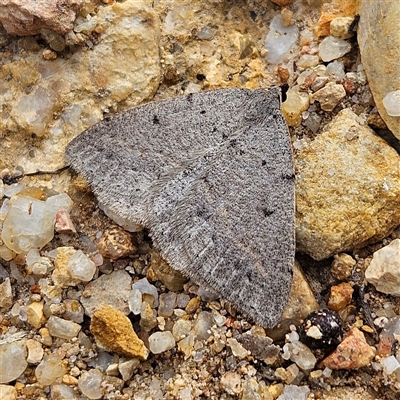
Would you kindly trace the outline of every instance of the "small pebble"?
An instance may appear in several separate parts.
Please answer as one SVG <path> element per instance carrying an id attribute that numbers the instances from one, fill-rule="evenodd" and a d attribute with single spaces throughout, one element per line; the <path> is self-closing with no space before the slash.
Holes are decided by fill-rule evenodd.
<path id="1" fill-rule="evenodd" d="M 396 370 L 400 368 L 400 364 L 398 360 L 392 354 L 391 356 L 383 358 L 380 361 L 381 366 L 382 364 L 383 370 L 386 374 L 387 375 L 389 375 L 396 371 Z"/>
<path id="2" fill-rule="evenodd" d="M 244 382 L 243 389 L 241 396 L 241 400 L 261 400 L 265 399 L 265 396 L 261 397 L 260 393 L 261 389 L 260 385 L 255 378 L 250 378 Z"/>
<path id="3" fill-rule="evenodd" d="M 127 302 L 132 289 L 131 286 L 132 278 L 126 271 L 122 270 L 112 271 L 109 275 L 105 274 L 87 284 L 79 300 L 81 304 L 84 308 L 87 315 L 92 316 L 97 309 L 104 305 L 108 305 L 127 314 L 130 312 Z"/>
<path id="4" fill-rule="evenodd" d="M 174 337 L 171 332 L 167 331 L 163 332 L 156 332 L 149 336 L 149 347 L 150 351 L 154 354 L 159 354 L 166 351 L 174 348 L 175 346 L 175 341 Z"/>
<path id="5" fill-rule="evenodd" d="M 93 314 L 90 326 L 90 331 L 103 346 L 119 354 L 129 357 L 138 358 L 142 360 L 146 360 L 148 356 L 148 351 L 142 340 L 139 339 L 135 332 L 129 319 L 120 311 L 106 305 L 101 307 Z"/>
<path id="6" fill-rule="evenodd" d="M 128 381 L 132 376 L 135 371 L 139 366 L 140 364 L 140 360 L 136 358 L 130 358 L 132 359 L 123 360 L 125 359 L 120 359 L 118 366 L 119 371 L 123 380 Z"/>
<path id="7" fill-rule="evenodd" d="M 12 289 L 11 287 L 10 278 L 6 278 L 0 285 L 0 308 L 4 310 L 5 311 L 7 311 L 12 307 L 13 303 L 13 298 Z"/>
<path id="8" fill-rule="evenodd" d="M 190 300 L 185 309 L 186 313 L 188 314 L 192 314 L 199 308 L 201 301 L 201 299 L 198 295 Z"/>
<path id="9" fill-rule="evenodd" d="M 373 257 L 365 272 L 365 279 L 374 286 L 378 291 L 396 296 L 400 296 L 400 239 L 395 239 L 388 245 L 374 252 Z"/>
<path id="10" fill-rule="evenodd" d="M 158 314 L 159 316 L 168 317 L 172 316 L 174 308 L 176 307 L 177 296 L 175 292 L 167 292 L 169 293 L 164 293 L 159 296 L 159 301 Z"/>
<path id="11" fill-rule="evenodd" d="M 236 395 L 240 393 L 242 389 L 241 384 L 241 378 L 239 374 L 234 372 L 226 372 L 221 378 L 221 385 L 224 390 L 229 394 L 232 395 Z"/>
<path id="12" fill-rule="evenodd" d="M 317 361 L 314 355 L 311 351 L 306 345 L 299 341 L 292 341 L 294 342 L 286 343 L 283 347 L 283 353 L 282 357 L 285 359 L 289 359 L 294 362 L 304 371 L 308 371 L 314 368 Z"/>
<path id="13" fill-rule="evenodd" d="M 103 379 L 103 375 L 98 369 L 92 369 L 88 371 L 84 371 L 78 380 L 78 386 L 84 395 L 90 399 L 102 399 L 102 391 L 101 384 Z"/>
<path id="14" fill-rule="evenodd" d="M 309 387 L 307 386 L 285 385 L 283 391 L 283 393 L 276 399 L 279 400 L 306 400 L 310 391 Z"/>
<path id="15" fill-rule="evenodd" d="M 192 321 L 187 320 L 183 319 L 178 319 L 174 324 L 172 330 L 173 335 L 176 341 L 178 341 L 188 336 L 192 328 Z"/>
<path id="16" fill-rule="evenodd" d="M 30 339 L 29 338 L 26 342 L 26 347 L 28 352 L 27 361 L 30 364 L 37 364 L 42 360 L 44 353 L 44 351 L 41 343 L 36 340 Z"/>
<path id="17" fill-rule="evenodd" d="M 346 95 L 346 92 L 342 84 L 336 84 L 332 82 L 329 82 L 322 88 L 311 95 L 311 102 L 318 101 L 320 105 L 322 110 L 327 111 L 332 111 Z"/>
<path id="18" fill-rule="evenodd" d="M 344 280 L 350 277 L 353 268 L 356 262 L 351 256 L 345 253 L 341 253 L 334 255 L 334 259 L 331 266 L 331 273 L 335 279 Z"/>
<path id="19" fill-rule="evenodd" d="M 50 332 L 51 336 L 66 339 L 68 340 L 76 337 L 81 329 L 81 325 L 74 322 L 63 319 L 56 316 L 51 316 L 48 320 L 46 325 Z"/>
<path id="20" fill-rule="evenodd" d="M 42 301 L 35 301 L 31 303 L 26 307 L 26 309 L 27 323 L 34 327 L 34 328 L 39 329 L 46 321 L 43 310 L 44 306 L 44 302 Z"/>
<path id="21" fill-rule="evenodd" d="M 141 306 L 140 321 L 140 326 L 143 330 L 148 331 L 152 330 L 153 328 L 157 326 L 157 314 L 156 312 L 147 301 L 143 301 Z"/>
<path id="22" fill-rule="evenodd" d="M 270 29 L 266 39 L 265 47 L 268 51 L 267 56 L 267 60 L 269 63 L 276 64 L 283 60 L 297 40 L 299 31 L 297 26 L 294 25 L 290 26 L 285 26 L 281 15 L 276 15 L 272 20 L 270 24 Z"/>
<path id="23" fill-rule="evenodd" d="M 13 386 L 0 384 L 0 398 L 3 400 L 16 400 L 17 398 L 17 392 L 15 388 Z"/>
<path id="24" fill-rule="evenodd" d="M 76 233 L 76 230 L 74 225 L 67 210 L 63 209 L 57 212 L 55 219 L 55 223 L 54 227 L 56 232 L 63 233 Z"/>
<path id="25" fill-rule="evenodd" d="M 202 27 L 197 35 L 197 38 L 200 40 L 210 40 L 213 38 L 214 34 L 214 32 L 212 28 L 208 26 L 204 26 L 206 27 Z"/>
<path id="26" fill-rule="evenodd" d="M 351 49 L 351 45 L 343 39 L 339 39 L 332 36 L 328 36 L 322 40 L 319 46 L 319 55 L 323 62 L 328 62 L 337 59 L 348 53 Z"/>
<path id="27" fill-rule="evenodd" d="M 300 341 L 304 343 L 312 349 L 328 349 L 336 346 L 341 340 L 341 335 L 342 323 L 338 314 L 334 311 L 327 309 L 323 309 L 321 310 L 310 313 L 299 328 L 299 335 Z"/>
<path id="28" fill-rule="evenodd" d="M 64 384 L 52 384 L 50 388 L 51 399 L 58 400 L 74 400 L 76 399 L 76 395 L 74 390 L 73 387 L 70 387 Z"/>
<path id="29" fill-rule="evenodd" d="M 337 312 L 343 309 L 351 303 L 352 297 L 354 290 L 350 284 L 346 282 L 330 287 L 330 296 L 328 302 L 328 308 L 332 310 Z"/>
<path id="30" fill-rule="evenodd" d="M 154 285 L 150 284 L 146 277 L 137 281 L 132 285 L 132 289 L 136 289 L 140 291 L 142 294 L 148 294 L 153 296 L 154 302 L 153 306 L 156 308 L 158 307 L 158 293 L 157 289 Z"/>
<path id="31" fill-rule="evenodd" d="M 194 325 L 193 331 L 197 340 L 206 340 L 211 334 L 211 328 L 214 324 L 214 319 L 211 313 L 206 311 L 203 311 L 199 313 Z"/>
<path id="32" fill-rule="evenodd" d="M 286 94 L 286 101 L 282 103 L 282 112 L 288 125 L 295 127 L 299 126 L 302 121 L 302 113 L 308 109 L 310 102 L 308 93 L 299 91 L 295 89 L 289 89 Z"/>
<path id="33" fill-rule="evenodd" d="M 137 250 L 136 246 L 132 242 L 131 235 L 120 227 L 116 227 L 105 231 L 102 236 L 99 240 L 97 244 L 99 252 L 104 258 L 108 258 L 112 260 L 116 260 L 127 256 L 133 253 Z"/>
<path id="34" fill-rule="evenodd" d="M 38 366 L 36 367 L 35 371 L 35 375 L 39 384 L 45 386 L 51 385 L 56 379 L 61 377 L 66 374 L 67 370 L 64 365 L 61 358 L 56 354 L 52 354 L 45 356 Z"/>
<path id="35" fill-rule="evenodd" d="M 232 354 L 240 359 L 242 359 L 246 358 L 249 354 L 249 352 L 234 338 L 228 338 L 227 341 L 228 346 L 231 348 L 232 352 Z"/>
<path id="36" fill-rule="evenodd" d="M 323 365 L 333 370 L 342 369 L 358 369 L 369 365 L 375 355 L 375 351 L 366 341 L 363 333 L 355 327 L 345 334 L 342 342 L 338 346 L 335 351 L 323 360 Z"/>
<path id="37" fill-rule="evenodd" d="M 25 343 L 21 341 L 17 341 L 13 342 L 0 345 L 0 383 L 8 383 L 18 378 L 25 370 L 28 364 L 26 359 L 27 355 Z"/>
<path id="38" fill-rule="evenodd" d="M 354 18 L 352 17 L 335 17 L 330 23 L 330 34 L 334 37 L 341 39 L 347 39 L 353 36 L 354 32 L 350 31 L 350 27 L 354 20 Z"/>
<path id="39" fill-rule="evenodd" d="M 388 115 L 396 117 L 400 116 L 400 90 L 396 90 L 389 93 L 383 98 L 383 104 L 385 108 Z"/>
<path id="40" fill-rule="evenodd" d="M 177 302 L 176 306 L 179 308 L 184 309 L 187 305 L 190 300 L 190 296 L 185 293 L 178 293 L 177 296 L 176 302 Z"/>

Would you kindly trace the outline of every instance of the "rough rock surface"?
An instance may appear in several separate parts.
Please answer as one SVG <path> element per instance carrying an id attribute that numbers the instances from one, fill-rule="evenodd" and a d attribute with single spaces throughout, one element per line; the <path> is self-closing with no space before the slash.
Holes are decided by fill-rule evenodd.
<path id="1" fill-rule="evenodd" d="M 16 400 L 17 398 L 17 393 L 16 389 L 12 386 L 0 384 L 0 398 L 3 400 Z"/>
<path id="2" fill-rule="evenodd" d="M 0 0 L 0 21 L 9 34 L 25 36 L 39 34 L 41 29 L 45 28 L 61 34 L 65 34 L 72 29 L 77 13 L 83 4 L 83 0 Z"/>
<path id="3" fill-rule="evenodd" d="M 138 358 L 142 360 L 146 360 L 149 353 L 148 349 L 145 347 L 143 341 L 138 338 L 133 328 L 129 319 L 121 312 L 109 306 L 103 306 L 93 314 L 90 327 L 90 331 L 101 344 L 106 348 L 117 353 L 130 357 Z"/>
<path id="4" fill-rule="evenodd" d="M 92 279 L 96 269 L 92 261 L 87 258 L 82 252 L 78 253 L 73 247 L 59 247 L 57 250 L 57 254 L 54 263 L 54 269 L 52 276 L 53 281 L 57 286 L 64 287 L 76 285 L 84 281 L 89 281 Z M 82 280 L 82 274 L 79 274 L 79 269 L 86 265 L 87 264 L 90 270 L 88 276 Z M 73 258 L 77 258 L 78 265 L 74 264 Z M 76 267 L 78 267 L 78 272 Z"/>
<path id="5" fill-rule="evenodd" d="M 358 27 L 358 35 L 357 35 L 362 61 L 376 105 L 381 116 L 389 128 L 396 137 L 400 140 L 400 117 L 389 116 L 383 104 L 384 97 L 389 93 L 400 89 L 400 66 L 398 61 L 400 58 L 400 32 L 396 27 L 400 18 L 400 3 L 397 1 L 391 1 L 383 2 L 379 0 L 361 0 L 359 8 L 360 20 Z M 374 40 L 370 40 L 373 36 Z"/>
<path id="6" fill-rule="evenodd" d="M 322 109 L 326 111 L 332 111 L 346 95 L 345 89 L 344 89 L 343 85 L 330 82 L 325 86 L 321 89 L 315 92 L 311 97 L 311 101 L 318 101 Z"/>
<path id="7" fill-rule="evenodd" d="M 2 65 L 0 72 L 1 90 L 3 94 L 0 107 L 7 110 L 7 118 L 0 120 L 0 130 L 5 133 L 0 140 L 1 147 L 13 149 L 4 155 L 0 162 L 0 169 L 8 166 L 22 164 L 25 170 L 54 170 L 62 166 L 65 145 L 75 136 L 86 128 L 101 120 L 104 113 L 134 106 L 153 95 L 159 83 L 160 75 L 159 48 L 159 21 L 156 13 L 143 2 L 129 0 L 123 3 L 115 3 L 100 9 L 90 29 L 81 27 L 89 36 L 95 29 L 102 34 L 89 42 L 90 50 L 73 52 L 69 58 L 58 57 L 54 60 L 45 60 L 32 43 L 26 50 L 25 57 Z M 16 148 L 10 144 L 15 141 L 24 144 Z M 59 116 L 54 121 L 53 114 Z M 33 132 L 36 140 L 31 139 Z"/>
<path id="8" fill-rule="evenodd" d="M 352 297 L 354 290 L 350 284 L 346 282 L 343 282 L 338 285 L 332 286 L 330 290 L 330 296 L 328 302 L 328 308 L 337 312 L 341 310 L 349 304 L 351 303 Z"/>
<path id="9" fill-rule="evenodd" d="M 136 251 L 136 247 L 133 245 L 132 240 L 130 234 L 119 227 L 114 227 L 116 228 L 109 229 L 104 232 L 102 236 L 99 240 L 97 244 L 99 252 L 104 258 L 108 258 L 112 260 L 116 260 L 124 257 Z"/>
<path id="10" fill-rule="evenodd" d="M 366 341 L 363 333 L 356 328 L 353 328 L 344 336 L 343 341 L 339 344 L 337 348 L 333 353 L 323 360 L 323 364 L 324 366 L 333 370 L 340 369 L 358 369 L 369 365 L 375 354 L 374 350 Z"/>
<path id="11" fill-rule="evenodd" d="M 375 286 L 378 291 L 396 296 L 400 296 L 400 239 L 395 239 L 390 244 L 375 252 L 371 262 L 365 272 L 365 277 L 367 281 Z"/>
<path id="12" fill-rule="evenodd" d="M 80 301 L 84 308 L 87 315 L 92 316 L 97 309 L 104 305 L 109 305 L 118 310 L 128 314 L 130 311 L 127 303 L 131 290 L 131 276 L 125 271 L 115 271 L 108 275 L 103 275 L 88 284 L 85 289 L 80 299 Z"/>
<path id="13" fill-rule="evenodd" d="M 369 128 L 361 124 L 356 114 L 346 109 L 341 111 L 319 136 L 304 149 L 298 151 L 296 161 L 296 226 L 297 250 L 308 254 L 317 260 L 327 258 L 335 253 L 354 249 L 383 238 L 400 223 L 400 158 L 396 151 L 380 138 Z"/>

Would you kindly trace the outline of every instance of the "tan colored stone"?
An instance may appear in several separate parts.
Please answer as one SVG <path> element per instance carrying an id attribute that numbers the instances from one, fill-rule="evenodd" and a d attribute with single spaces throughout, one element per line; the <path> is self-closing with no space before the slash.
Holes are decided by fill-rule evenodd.
<path id="1" fill-rule="evenodd" d="M 9 150 L 0 158 L 0 169 L 17 165 L 23 165 L 26 172 L 40 170 L 55 170 L 64 164 L 64 150 L 67 143 L 80 132 L 102 119 L 104 110 L 115 112 L 134 106 L 153 96 L 159 84 L 161 74 L 159 52 L 159 20 L 156 12 L 143 1 L 130 0 L 123 2 L 114 2 L 108 6 L 100 6 L 94 16 L 96 24 L 92 27 L 100 33 L 94 43 L 83 37 L 92 47 L 88 52 L 86 46 L 80 47 L 73 43 L 72 50 L 66 59 L 59 57 L 55 60 L 44 60 L 41 51 L 27 49 L 21 57 L 1 66 L 0 72 L 3 100 L 8 105 L 7 118 L 0 119 L 0 130 L 3 134 L 0 140 L 0 147 L 6 146 Z M 12 143 L 24 143 L 23 147 L 9 144 L 12 137 Z M 28 154 L 35 151 L 35 158 Z M 23 88 L 30 87 L 29 93 Z"/>
<path id="2" fill-rule="evenodd" d="M 42 360 L 44 353 L 44 351 L 41 343 L 36 340 L 30 339 L 29 338 L 26 342 L 26 347 L 28 352 L 27 361 L 28 363 L 33 364 L 37 364 Z"/>
<path id="3" fill-rule="evenodd" d="M 188 314 L 192 314 L 200 307 L 201 299 L 199 296 L 197 296 L 191 299 L 190 300 L 185 309 L 186 313 Z"/>
<path id="4" fill-rule="evenodd" d="M 353 36 L 354 32 L 350 31 L 349 29 L 355 18 L 351 17 L 335 17 L 330 23 L 330 35 L 340 39 L 347 39 Z"/>
<path id="5" fill-rule="evenodd" d="M 239 374 L 235 372 L 229 371 L 224 374 L 221 378 L 220 382 L 222 387 L 226 392 L 227 393 L 231 395 L 237 395 L 242 391 L 242 387 L 241 378 Z"/>
<path id="6" fill-rule="evenodd" d="M 37 302 L 39 301 L 35 301 L 28 305 L 26 309 L 27 321 L 30 325 L 37 329 L 41 327 L 46 321 L 43 311 L 44 304 L 43 301 Z"/>
<path id="7" fill-rule="evenodd" d="M 356 15 L 357 11 L 357 4 L 358 0 L 348 0 L 344 2 L 341 0 L 331 0 L 329 1 L 324 1 L 321 8 L 321 15 L 317 25 L 315 27 L 315 32 L 318 37 L 326 36 L 330 36 L 330 24 L 333 19 L 344 16 L 347 17 Z"/>
<path id="8" fill-rule="evenodd" d="M 330 296 L 328 302 L 328 308 L 337 312 L 343 309 L 349 304 L 351 303 L 352 297 L 354 290 L 350 284 L 346 282 L 331 287 L 330 292 Z"/>
<path id="9" fill-rule="evenodd" d="M 333 353 L 323 360 L 323 364 L 324 366 L 333 370 L 342 369 L 358 369 L 369 365 L 375 355 L 375 351 L 366 341 L 363 333 L 358 328 L 353 328 L 344 336 L 343 341 L 339 344 L 337 348 Z"/>
<path id="10" fill-rule="evenodd" d="M 131 293 L 132 277 L 124 270 L 117 270 L 112 272 L 108 275 L 104 274 L 91 282 L 86 286 L 80 299 L 80 303 L 85 308 L 85 313 L 91 317 L 96 310 L 105 305 L 108 305 L 128 315 L 130 311 L 128 304 L 128 300 Z"/>
<path id="11" fill-rule="evenodd" d="M 334 254 L 362 247 L 369 243 L 381 240 L 400 223 L 400 158 L 396 151 L 366 126 L 361 124 L 358 116 L 348 109 L 340 111 L 331 123 L 327 125 L 321 134 L 305 148 L 298 151 L 295 161 L 296 169 L 296 228 L 297 250 L 308 254 L 318 261 Z"/>
<path id="12" fill-rule="evenodd" d="M 341 387 L 335 387 L 334 390 L 328 391 L 322 391 L 319 400 L 373 400 L 377 400 L 376 395 L 369 392 L 367 388 L 350 386 L 345 386 Z"/>
<path id="13" fill-rule="evenodd" d="M 286 94 L 286 100 L 282 104 L 282 113 L 285 119 L 288 126 L 296 127 L 300 125 L 302 121 L 302 113 L 309 108 L 310 101 L 308 93 L 299 91 L 295 89 L 289 89 Z"/>
<path id="14" fill-rule="evenodd" d="M 346 92 L 342 84 L 337 84 L 330 81 L 328 84 L 311 95 L 310 100 L 312 104 L 314 101 L 318 101 L 322 110 L 327 111 L 332 111 L 346 95 Z"/>
<path id="15" fill-rule="evenodd" d="M 3 400 L 16 400 L 17 398 L 17 391 L 13 386 L 2 384 L 0 384 L 0 398 Z"/>
<path id="16" fill-rule="evenodd" d="M 6 310 L 6 311 L 10 309 L 13 304 L 13 297 L 11 285 L 10 278 L 6 278 L 0 285 L 0 308 Z"/>
<path id="17" fill-rule="evenodd" d="M 365 272 L 365 279 L 374 286 L 378 291 L 396 296 L 400 296 L 400 239 L 395 239 L 388 245 L 374 252 L 373 257 Z"/>
<path id="18" fill-rule="evenodd" d="M 168 290 L 173 291 L 178 291 L 182 290 L 183 286 L 188 280 L 181 272 L 173 269 L 169 265 L 161 256 L 160 252 L 152 248 L 151 257 L 151 268 L 148 270 L 154 272 L 154 278 L 159 280 L 166 286 Z M 151 278 L 148 276 L 149 280 Z"/>
<path id="19" fill-rule="evenodd" d="M 273 399 L 275 399 L 279 397 L 282 394 L 284 387 L 282 383 L 276 383 L 278 384 L 273 384 L 269 386 L 268 387 L 268 391 L 273 397 Z"/>
<path id="20" fill-rule="evenodd" d="M 18 35 L 22 36 L 39 34 L 42 28 L 48 29 L 63 34 L 71 30 L 77 14 L 84 0 L 0 0 L 0 21 L 8 33 L 12 35 Z"/>
<path id="21" fill-rule="evenodd" d="M 140 317 L 141 315 L 140 323 L 140 327 L 145 331 L 149 331 L 157 326 L 157 315 L 156 311 L 152 308 L 148 302 L 144 301 L 143 301 L 141 305 L 141 310 Z"/>
<path id="22" fill-rule="evenodd" d="M 48 328 L 46 327 L 39 329 L 39 333 L 41 337 L 41 341 L 45 346 L 49 347 L 52 345 L 53 341 L 52 336 L 51 336 Z"/>
<path id="23" fill-rule="evenodd" d="M 127 256 L 133 253 L 138 249 L 133 245 L 131 235 L 120 227 L 114 227 L 116 228 L 109 229 L 105 231 L 99 240 L 97 244 L 99 252 L 104 258 L 108 258 L 112 260 L 116 260 Z"/>
<path id="24" fill-rule="evenodd" d="M 143 360 L 147 359 L 149 352 L 142 340 L 139 339 L 134 331 L 130 320 L 121 312 L 107 305 L 101 307 L 93 314 L 90 327 L 91 332 L 100 343 L 104 347 L 119 354 L 129 357 L 135 357 Z"/>
<path id="25" fill-rule="evenodd" d="M 267 336 L 271 337 L 274 341 L 283 339 L 285 335 L 289 330 L 290 325 L 299 325 L 301 320 L 305 318 L 310 313 L 319 309 L 320 307 L 314 296 L 314 295 L 301 269 L 300 265 L 296 259 L 293 271 L 293 277 L 291 289 L 289 295 L 288 301 L 279 324 L 272 329 L 266 329 Z"/>
<path id="26" fill-rule="evenodd" d="M 67 267 L 70 257 L 77 251 L 72 247 L 58 247 L 56 250 L 56 257 L 54 260 L 54 270 L 52 274 L 52 279 L 55 285 L 63 288 L 80 283 L 77 279 L 76 281 L 72 279 Z"/>
<path id="27" fill-rule="evenodd" d="M 340 280 L 344 280 L 350 277 L 353 268 L 356 262 L 351 256 L 345 253 L 342 253 L 334 255 L 334 259 L 331 266 L 331 273 L 334 278 Z"/>
<path id="28" fill-rule="evenodd" d="M 397 138 L 400 139 L 400 116 L 389 116 L 383 104 L 383 99 L 388 93 L 400 89 L 400 67 L 399 63 L 400 55 L 400 34 L 399 30 L 393 28 L 398 26 L 398 22 L 400 18 L 400 5 L 398 1 L 364 0 L 359 0 L 359 13 L 362 17 L 359 22 L 357 35 L 361 56 L 362 64 L 365 70 L 375 103 L 382 118 L 388 127 Z"/>

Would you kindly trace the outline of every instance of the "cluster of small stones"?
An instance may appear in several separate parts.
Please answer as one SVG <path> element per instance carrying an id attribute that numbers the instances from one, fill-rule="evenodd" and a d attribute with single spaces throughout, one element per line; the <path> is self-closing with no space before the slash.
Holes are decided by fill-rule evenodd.
<path id="1" fill-rule="evenodd" d="M 311 392 L 329 391 L 342 383 L 339 370 L 363 370 L 375 385 L 380 379 L 387 387 L 400 388 L 400 354 L 392 352 L 393 345 L 400 335 L 400 320 L 390 302 L 375 308 L 372 325 L 356 312 L 353 286 L 346 281 L 331 287 L 327 304 L 330 311 L 323 311 L 303 323 L 307 331 L 293 325 L 283 341 L 274 342 L 260 326 L 250 324 L 216 296 L 198 287 L 170 268 L 146 239 L 143 232 L 131 234 L 116 226 L 112 228 L 96 227 L 93 241 L 79 235 L 70 215 L 76 215 L 77 204 L 65 193 L 53 195 L 23 183 L 1 184 L 3 200 L 0 212 L 2 249 L 0 300 L 2 339 L 0 343 L 0 391 L 3 399 L 31 398 L 78 399 L 81 394 L 90 399 L 188 399 L 205 398 L 288 399 L 295 393 L 297 399 L 306 399 Z M 347 280 L 354 269 L 360 273 L 371 260 L 342 253 L 336 256 L 331 267 L 331 273 L 339 280 Z M 371 267 L 395 251 L 400 264 L 399 238 L 376 252 Z M 335 321 L 344 321 L 347 332 L 341 341 L 339 327 L 331 331 Z M 300 340 L 303 332 L 315 343 L 311 349 Z M 331 338 L 336 345 L 332 348 L 325 348 Z M 29 208 L 31 221 L 22 218 Z M 372 304 L 381 299 L 370 294 Z M 377 328 L 381 331 L 379 338 L 373 335 Z M 5 229 L 10 223 L 16 230 Z M 102 222 L 110 224 L 105 215 Z M 43 249 L 37 250 L 39 240 Z M 74 192 L 79 199 L 82 192 Z"/>
<path id="2" fill-rule="evenodd" d="M 357 392 L 353 387 L 369 387 L 376 390 L 400 391 L 400 353 L 395 344 L 400 338 L 399 304 L 391 295 L 400 296 L 392 282 L 400 281 L 399 229 L 378 244 L 351 254 L 341 253 L 334 255 L 330 271 L 338 284 L 331 286 L 327 301 L 320 304 L 338 313 L 345 331 L 339 345 L 334 349 L 310 348 L 301 341 L 300 327 L 292 326 L 283 341 L 274 341 L 267 336 L 264 329 L 245 320 L 223 301 L 188 281 L 165 264 L 143 231 L 131 234 L 116 226 L 95 208 L 92 197 L 77 179 L 70 192 L 72 199 L 56 186 L 69 179 L 69 175 L 47 180 L 25 178 L 14 184 L 6 183 L 8 172 L 3 170 L 0 182 L 0 398 L 5 400 L 26 399 L 133 399 L 260 399 L 275 400 L 316 398 L 348 384 L 355 399 Z M 265 57 L 270 66 L 277 69 L 279 83 L 290 83 L 290 88 L 282 111 L 295 136 L 294 151 L 303 149 L 331 116 L 333 110 L 350 108 L 358 114 L 373 110 L 365 116 L 373 127 L 386 127 L 375 110 L 362 65 L 354 61 L 353 16 L 330 18 L 330 27 L 318 43 L 310 29 L 299 30 L 292 24 L 293 12 L 287 7 L 270 23 L 271 36 L 264 39 L 265 49 L 261 50 L 251 35 L 240 33 L 231 38 L 234 50 L 243 64 L 230 84 L 257 87 L 265 65 L 255 57 L 248 62 L 246 58 L 256 54 Z M 97 2 L 84 1 L 82 15 L 74 22 L 75 30 L 66 35 L 41 32 L 49 47 L 42 51 L 43 60 L 56 60 L 68 44 L 92 49 L 100 35 L 88 14 L 96 15 Z M 196 34 L 205 54 L 210 53 L 207 76 L 197 73 L 197 81 L 182 85 L 184 93 L 229 84 L 216 72 L 228 67 L 213 68 L 214 55 L 210 43 L 215 34 L 214 26 L 205 24 Z M 163 42 L 164 96 L 174 93 L 185 75 L 167 52 L 168 44 L 164 35 Z M 373 310 L 369 318 L 356 310 L 360 303 L 354 291 L 365 277 L 376 288 L 363 296 L 362 301 Z M 169 22 L 178 31 L 183 14 L 192 12 L 187 6 L 166 13 L 163 30 L 168 33 Z M 325 337 L 321 327 L 310 323 L 306 334 L 317 342 Z M 0 43 L 4 46 L 12 43 L 12 39 L 0 29 Z M 387 100 L 389 110 L 398 104 L 398 96 Z M 290 55 L 295 49 L 298 55 L 295 69 Z M 22 48 L 33 46 L 29 38 L 20 42 Z M 10 52 L 3 52 L 3 59 L 18 58 Z M 291 1 L 283 0 L 274 2 L 285 7 Z"/>

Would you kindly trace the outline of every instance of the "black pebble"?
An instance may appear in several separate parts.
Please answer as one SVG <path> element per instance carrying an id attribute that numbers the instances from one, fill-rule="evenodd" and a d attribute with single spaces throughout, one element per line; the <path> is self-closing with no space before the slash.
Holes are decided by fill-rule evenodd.
<path id="1" fill-rule="evenodd" d="M 340 316 L 334 311 L 327 309 L 324 309 L 310 313 L 299 328 L 299 333 L 300 341 L 302 342 L 312 349 L 316 349 L 327 350 L 336 347 L 341 342 L 342 326 L 342 322 Z M 312 333 L 311 327 L 316 327 L 322 334 L 320 338 L 316 337 L 319 335 L 312 334 L 312 336 L 307 335 L 307 333 Z"/>

